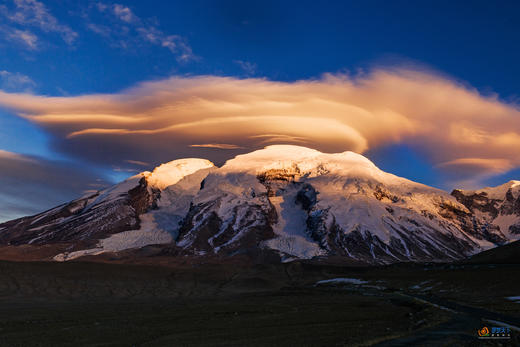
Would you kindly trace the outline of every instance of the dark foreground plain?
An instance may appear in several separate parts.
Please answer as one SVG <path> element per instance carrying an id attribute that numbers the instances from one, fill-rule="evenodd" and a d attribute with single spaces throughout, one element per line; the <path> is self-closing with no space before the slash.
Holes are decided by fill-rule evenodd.
<path id="1" fill-rule="evenodd" d="M 273 265 L 215 264 L 172 264 L 168 266 L 113 264 L 86 262 L 55 263 L 51 262 L 0 262 L 0 346 L 365 346 L 512 346 L 520 344 L 520 331 L 513 331 L 511 341 L 477 340 L 477 330 L 483 326 L 495 326 L 489 320 L 520 326 L 520 305 L 506 298 L 520 295 L 520 265 L 467 264 L 449 265 L 400 264 L 383 267 L 347 267 L 299 262 Z M 358 279 L 367 283 L 328 283 L 316 285 L 318 281 L 332 278 Z"/>

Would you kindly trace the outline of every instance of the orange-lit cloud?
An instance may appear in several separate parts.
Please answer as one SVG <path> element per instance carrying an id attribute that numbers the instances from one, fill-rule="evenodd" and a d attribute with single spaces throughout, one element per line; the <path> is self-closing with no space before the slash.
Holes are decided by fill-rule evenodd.
<path id="1" fill-rule="evenodd" d="M 50 97 L 0 92 L 0 106 L 6 107 L 42 126 L 54 135 L 54 145 L 65 152 L 112 165 L 121 165 L 126 158 L 155 163 L 186 156 L 205 157 L 218 163 L 234 155 L 273 143 L 294 143 L 326 151 L 352 150 L 360 153 L 389 144 L 404 143 L 412 145 L 434 165 L 445 170 L 454 170 L 470 177 L 485 173 L 496 174 L 520 166 L 520 112 L 518 106 L 501 102 L 496 96 L 485 96 L 450 79 L 431 73 L 404 69 L 386 70 L 378 69 L 369 74 L 358 76 L 328 74 L 319 79 L 290 82 L 279 82 L 253 78 L 243 79 L 210 76 L 190 77 L 174 77 L 160 81 L 146 82 L 116 94 L 104 94 L 67 97 Z M 226 144 L 227 151 L 217 151 L 206 148 L 213 144 Z"/>
<path id="2" fill-rule="evenodd" d="M 192 147 L 209 148 L 224 149 L 228 149 L 226 150 L 233 149 L 239 149 L 244 148 L 239 146 L 231 144 L 220 144 L 213 143 L 209 144 L 193 144 L 189 146 Z"/>
<path id="3" fill-rule="evenodd" d="M 514 167 L 511 160 L 504 159 L 482 158 L 462 158 L 442 163 L 437 166 L 447 172 L 450 179 L 450 182 L 453 187 L 463 187 L 467 189 L 473 189 L 482 188 L 482 181 L 494 176 L 508 171 L 515 168 Z"/>

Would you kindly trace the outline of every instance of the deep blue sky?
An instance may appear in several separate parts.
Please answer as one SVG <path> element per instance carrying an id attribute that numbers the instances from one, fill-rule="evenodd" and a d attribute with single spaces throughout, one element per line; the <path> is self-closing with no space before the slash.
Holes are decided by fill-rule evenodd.
<path id="1" fill-rule="evenodd" d="M 520 3 L 516 1 L 472 1 L 470 5 L 467 1 L 363 1 L 355 2 L 333 1 L 180 1 L 130 1 L 120 2 L 142 18 L 155 18 L 163 32 L 185 37 L 199 60 L 180 65 L 168 50 L 156 46 L 134 47 L 127 49 L 112 48 L 99 36 L 86 29 L 84 20 L 80 15 L 88 3 L 60 0 L 44 2 L 58 20 L 70 26 L 80 36 L 71 48 L 54 35 L 44 35 L 45 47 L 36 51 L 28 51 L 13 43 L 2 44 L 1 69 L 26 74 L 37 83 L 36 91 L 46 94 L 112 92 L 129 86 L 136 82 L 176 74 L 199 74 L 244 75 L 236 60 L 247 61 L 257 65 L 256 75 L 271 79 L 288 81 L 318 76 L 324 72 L 351 71 L 376 65 L 409 62 L 426 65 L 464 81 L 484 92 L 496 92 L 506 99 L 518 95 L 517 78 L 520 74 L 520 48 L 518 44 Z M 103 21 L 102 17 L 91 9 L 89 17 Z"/>
<path id="2" fill-rule="evenodd" d="M 497 94 L 502 101 L 515 102 L 519 99 L 520 53 L 520 1 L 264 1 L 201 0 L 181 1 L 133 1 L 101 2 L 108 7 L 118 4 L 129 8 L 144 26 L 158 29 L 163 36 L 176 35 L 192 50 L 192 56 L 186 61 L 179 60 L 179 55 L 158 44 L 144 40 L 131 33 L 125 36 L 95 33 L 89 25 L 94 24 L 118 31 L 114 20 L 93 1 L 48 0 L 42 2 L 49 15 L 78 35 L 72 42 L 66 42 L 62 29 L 51 29 L 29 22 L 11 21 L 7 16 L 18 9 L 12 0 L 1 0 L 4 16 L 0 18 L 0 70 L 5 72 L 0 88 L 11 92 L 24 91 L 42 95 L 72 95 L 116 92 L 142 81 L 158 79 L 173 75 L 213 75 L 266 78 L 271 80 L 292 81 L 319 77 L 322 73 L 367 70 L 381 66 L 410 65 L 433 70 L 461 82 L 485 95 Z M 11 152 L 34 155 L 51 160 L 65 160 L 81 167 L 81 161 L 56 152 L 49 144 L 51 135 L 8 111 L 0 109 L 0 148 Z M 411 147 L 397 145 L 366 154 L 383 169 L 420 182 L 446 188 L 439 174 L 426 160 L 419 158 Z M 9 35 L 16 29 L 29 31 L 37 37 L 37 47 L 31 47 Z M 110 168 L 100 167 L 104 179 L 116 180 L 129 174 L 113 172 Z M 520 176 L 518 170 L 489 180 L 490 183 L 500 183 L 508 179 Z M 33 5 L 38 2 L 30 0 L 18 0 Z M 13 78 L 7 82 L 7 72 Z"/>

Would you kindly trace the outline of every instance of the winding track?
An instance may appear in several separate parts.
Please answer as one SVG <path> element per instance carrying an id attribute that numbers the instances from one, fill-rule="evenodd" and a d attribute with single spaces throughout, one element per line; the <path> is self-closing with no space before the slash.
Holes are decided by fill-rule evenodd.
<path id="1" fill-rule="evenodd" d="M 518 335 L 515 339 L 514 333 L 520 334 L 520 318 L 506 315 L 479 308 L 472 307 L 453 302 L 447 301 L 434 296 L 428 296 L 412 294 L 396 293 L 388 294 L 381 291 L 379 293 L 385 296 L 398 297 L 408 300 L 418 302 L 426 305 L 430 305 L 446 311 L 452 315 L 451 319 L 443 323 L 424 329 L 416 331 L 409 335 L 402 337 L 382 342 L 374 346 L 381 347 L 404 346 L 430 346 L 445 345 L 447 337 L 454 340 L 467 342 L 469 346 L 476 342 L 476 331 L 486 323 L 495 326 L 499 325 L 506 326 L 511 326 L 513 331 L 513 340 L 495 340 L 507 345 L 514 345 L 515 341 L 518 342 Z"/>

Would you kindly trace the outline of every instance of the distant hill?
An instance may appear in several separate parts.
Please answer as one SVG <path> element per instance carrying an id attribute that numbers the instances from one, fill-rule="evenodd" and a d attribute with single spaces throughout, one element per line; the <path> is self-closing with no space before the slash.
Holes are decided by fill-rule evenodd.
<path id="1" fill-rule="evenodd" d="M 466 261 L 467 263 L 482 264 L 520 264 L 520 241 L 516 241 L 509 244 L 497 247 L 477 254 L 473 256 Z"/>

